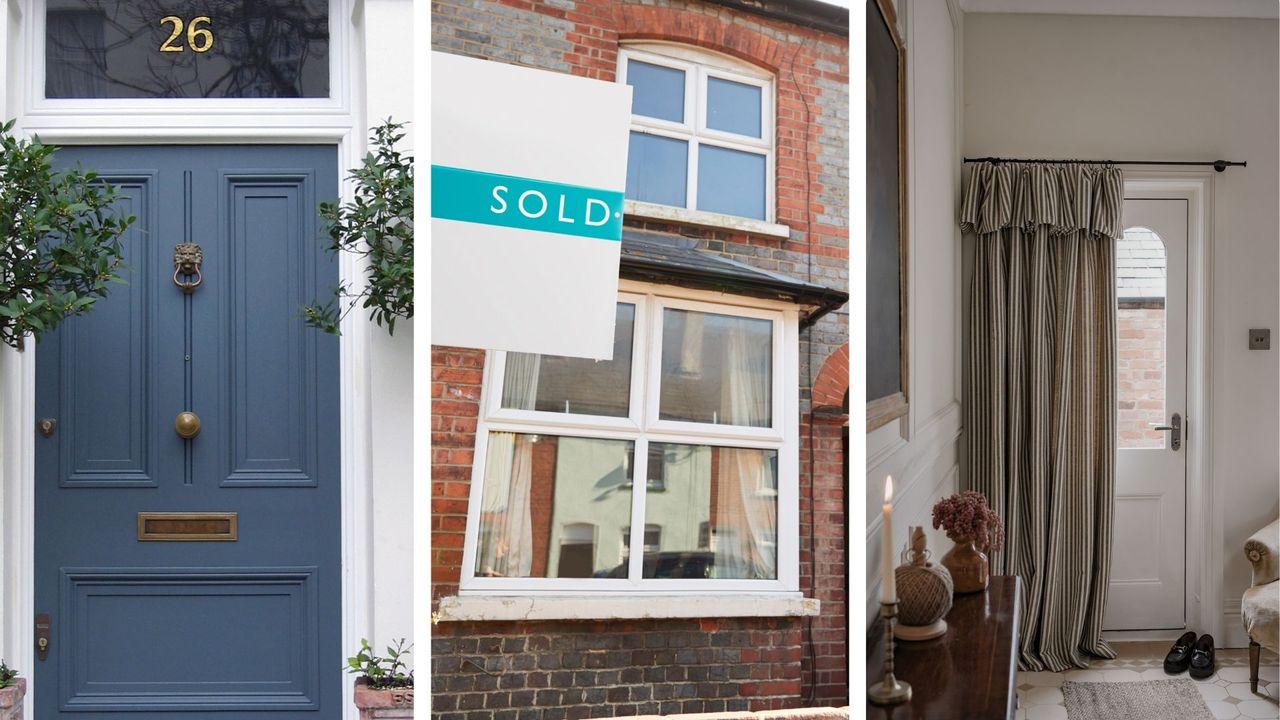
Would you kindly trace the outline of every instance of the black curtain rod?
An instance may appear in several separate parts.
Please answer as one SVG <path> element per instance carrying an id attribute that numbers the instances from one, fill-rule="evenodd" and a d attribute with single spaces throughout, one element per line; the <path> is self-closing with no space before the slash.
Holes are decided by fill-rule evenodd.
<path id="1" fill-rule="evenodd" d="M 1211 166 L 1218 172 L 1223 172 L 1228 166 L 1247 166 L 1247 162 L 1227 161 L 1223 160 L 1207 161 L 1125 161 L 1071 160 L 1019 159 L 988 157 L 982 158 L 964 158 L 964 163 L 989 162 L 996 164 L 1005 163 L 1035 163 L 1058 164 L 1088 164 L 1111 165 L 1159 165 L 1182 166 Z"/>

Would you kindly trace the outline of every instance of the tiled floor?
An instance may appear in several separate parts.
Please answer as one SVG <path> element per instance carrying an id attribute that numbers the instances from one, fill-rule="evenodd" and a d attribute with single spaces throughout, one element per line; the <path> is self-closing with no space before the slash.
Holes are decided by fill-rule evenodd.
<path id="1" fill-rule="evenodd" d="M 1280 675 L 1277 670 L 1280 662 L 1275 654 L 1264 650 L 1260 662 L 1258 695 L 1250 691 L 1247 649 L 1217 649 L 1217 672 L 1209 679 L 1195 680 L 1185 673 L 1175 676 L 1167 675 L 1162 668 L 1163 659 L 1173 641 L 1111 643 L 1118 656 L 1115 660 L 1098 660 L 1088 670 L 1074 670 L 1061 673 L 1039 672 L 1019 672 L 1017 681 L 1019 702 L 1015 720 L 1066 720 L 1067 716 L 1061 686 L 1064 681 L 1082 682 L 1093 681 L 1128 681 L 1185 677 L 1194 681 L 1213 715 L 1221 720 L 1240 718 L 1280 719 Z"/>

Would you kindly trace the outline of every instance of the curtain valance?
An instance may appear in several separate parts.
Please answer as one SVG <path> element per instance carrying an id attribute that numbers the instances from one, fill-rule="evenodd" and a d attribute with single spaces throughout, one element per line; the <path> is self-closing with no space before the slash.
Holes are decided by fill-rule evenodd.
<path id="1" fill-rule="evenodd" d="M 1112 166 L 1100 166 L 1040 163 L 993 163 L 974 164 L 963 198 L 960 215 L 962 231 L 985 234 L 1009 227 L 1031 230 L 1037 226 L 1048 226 L 1051 235 L 1061 235 L 1084 230 L 1100 236 L 1116 237 L 1122 232 L 1123 178 L 1120 170 Z"/>

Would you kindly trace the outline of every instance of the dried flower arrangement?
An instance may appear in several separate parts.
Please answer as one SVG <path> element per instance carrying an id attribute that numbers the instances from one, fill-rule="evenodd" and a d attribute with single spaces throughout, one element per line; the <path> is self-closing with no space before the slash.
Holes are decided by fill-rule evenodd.
<path id="1" fill-rule="evenodd" d="M 963 539 L 973 539 L 979 552 L 995 552 L 1002 549 L 1005 535 L 1001 519 L 987 504 L 986 498 L 982 493 L 974 491 L 967 491 L 938 500 L 932 508 L 933 527 L 945 529 L 947 536 L 955 542 L 959 542 Z"/>

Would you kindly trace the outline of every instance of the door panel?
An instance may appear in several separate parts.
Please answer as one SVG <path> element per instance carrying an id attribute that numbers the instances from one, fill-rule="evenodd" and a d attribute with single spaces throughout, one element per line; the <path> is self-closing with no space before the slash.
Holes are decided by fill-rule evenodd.
<path id="1" fill-rule="evenodd" d="M 71 486 L 154 487 L 152 471 L 157 461 L 153 424 L 146 410 L 147 398 L 155 393 L 158 378 L 150 350 L 151 328 L 156 321 L 155 295 L 145 282 L 113 286 L 109 295 L 96 303 L 93 317 L 70 320 L 52 341 L 49 352 L 61 358 L 62 382 L 55 415 L 59 420 L 62 471 L 57 474 L 60 482 Z M 150 277 L 149 235 L 156 225 L 157 185 L 154 176 L 117 176 L 109 178 L 120 189 L 119 211 L 138 217 L 123 239 L 125 264 Z M 101 377 L 113 378 L 111 382 L 100 382 Z"/>
<path id="2" fill-rule="evenodd" d="M 308 175 L 288 176 L 278 172 L 269 178 L 227 177 L 222 190 L 226 211 L 229 268 L 231 280 L 224 313 L 214 321 L 226 327 L 230 343 L 220 374 L 228 378 L 229 425 L 227 435 L 230 464 L 222 478 L 228 485 L 255 486 L 314 485 L 316 386 L 306 380 L 314 375 L 317 361 L 314 332 L 298 322 L 299 308 L 317 296 L 313 284 L 305 281 L 312 270 L 304 261 L 314 250 L 314 232 L 300 233 L 297 228 L 310 226 L 315 204 L 307 197 Z M 271 242 L 271 238 L 288 238 L 290 242 Z"/>
<path id="3" fill-rule="evenodd" d="M 317 204 L 337 197 L 337 151 L 326 147 L 181 147 L 63 148 L 56 156 L 61 165 L 81 164 L 122 186 L 121 208 L 139 219 L 124 239 L 128 279 L 86 315 L 70 319 L 37 347 L 37 417 L 58 419 L 54 434 L 36 439 L 36 605 L 52 617 L 54 643 L 33 671 L 34 718 L 124 719 L 145 711 L 147 719 L 249 720 L 269 710 L 272 720 L 341 718 L 341 606 L 337 339 L 304 326 L 300 308 L 337 284 L 337 269 L 318 228 Z M 237 513 L 235 540 L 156 541 L 139 539 L 139 512 Z M 203 249 L 202 283 L 188 294 L 174 284 L 174 246 L 194 242 Z M 202 420 L 199 435 L 185 440 L 174 431 L 174 417 L 191 410 Z"/>
<path id="4" fill-rule="evenodd" d="M 142 710 L 194 711 L 316 709 L 317 663 L 312 630 L 315 626 L 314 574 L 310 569 L 282 572 L 217 569 L 184 573 L 76 570 L 63 570 L 63 598 L 69 619 L 62 631 L 71 652 L 65 652 L 58 682 L 72 691 L 66 695 L 67 710 L 112 712 Z M 238 618 L 234 633 L 218 622 L 192 622 L 192 618 L 228 618 Z"/>
<path id="5" fill-rule="evenodd" d="M 1185 625 L 1185 496 L 1187 427 L 1184 421 L 1181 450 L 1173 450 L 1169 432 L 1155 430 L 1152 426 L 1167 425 L 1175 413 L 1186 416 L 1187 235 L 1188 202 L 1184 198 L 1126 198 L 1123 215 L 1125 235 L 1117 244 L 1118 356 L 1118 445 L 1112 567 L 1104 630 L 1182 629 Z"/>

